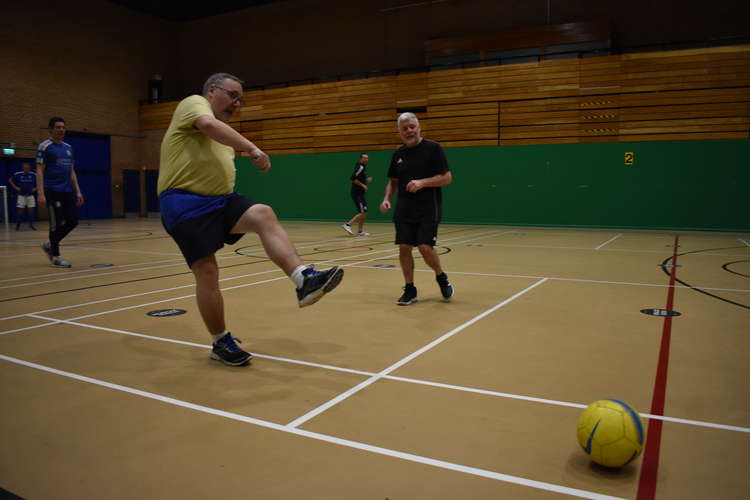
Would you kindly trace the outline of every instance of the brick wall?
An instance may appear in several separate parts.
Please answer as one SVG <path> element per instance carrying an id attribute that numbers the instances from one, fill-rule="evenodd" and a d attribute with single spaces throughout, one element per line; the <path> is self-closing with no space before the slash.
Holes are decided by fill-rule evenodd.
<path id="1" fill-rule="evenodd" d="M 424 64 L 423 43 L 428 39 L 502 30 L 508 28 L 604 19 L 612 20 L 616 38 L 622 46 L 748 34 L 750 2 L 715 0 L 709 9 L 707 2 L 588 0 L 569 2 L 557 0 L 452 0 L 431 4 L 401 0 L 288 0 L 181 24 L 150 17 L 103 0 L 72 0 L 64 2 L 41 0 L 31 3 L 5 2 L 0 20 L 0 141 L 15 141 L 20 156 L 32 157 L 39 141 L 47 138 L 45 127 L 50 115 L 64 116 L 70 129 L 112 135 L 113 214 L 122 216 L 122 192 L 113 188 L 122 185 L 122 169 L 158 169 L 158 137 L 138 131 L 138 102 L 147 97 L 147 81 L 155 74 L 163 75 L 164 95 L 179 98 L 199 89 L 205 78 L 214 71 L 228 71 L 246 79 L 249 85 L 420 65 Z"/>
<path id="2" fill-rule="evenodd" d="M 429 39 L 497 32 L 506 29 L 600 20 L 611 21 L 614 41 L 623 48 L 668 42 L 684 42 L 750 34 L 750 1 L 716 0 L 712 2 L 629 0 L 450 0 L 434 3 L 411 0 L 287 0 L 186 23 L 181 32 L 181 44 L 184 56 L 181 77 L 185 93 L 198 88 L 207 75 L 219 69 L 236 74 L 252 86 L 318 77 L 425 65 L 424 42 Z"/>
<path id="3" fill-rule="evenodd" d="M 112 185 L 122 185 L 122 169 L 142 167 L 140 152 L 143 139 L 138 128 L 139 100 L 146 99 L 149 79 L 154 74 L 162 74 L 167 91 L 176 93 L 178 61 L 175 55 L 179 53 L 175 24 L 139 14 L 107 2 L 91 0 L 69 2 L 35 1 L 33 9 L 17 1 L 4 6 L 0 30 L 0 66 L 4 75 L 0 80 L 0 141 L 15 141 L 19 156 L 33 157 L 38 143 L 48 137 L 46 126 L 51 115 L 65 118 L 68 129 L 111 135 L 112 163 Z M 113 192 L 113 215 L 122 215 L 122 193 Z M 146 168 L 159 168 L 154 162 Z"/>

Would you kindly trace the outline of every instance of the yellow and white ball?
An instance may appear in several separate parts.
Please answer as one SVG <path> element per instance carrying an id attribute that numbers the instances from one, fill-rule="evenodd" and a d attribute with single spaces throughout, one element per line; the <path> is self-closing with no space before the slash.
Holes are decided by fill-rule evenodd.
<path id="1" fill-rule="evenodd" d="M 577 436 L 579 444 L 595 463 L 608 467 L 620 467 L 634 460 L 642 451 L 645 440 L 643 421 L 636 411 L 627 404 L 621 401 L 612 399 L 606 399 L 593 402 L 580 415 L 577 426 Z"/>

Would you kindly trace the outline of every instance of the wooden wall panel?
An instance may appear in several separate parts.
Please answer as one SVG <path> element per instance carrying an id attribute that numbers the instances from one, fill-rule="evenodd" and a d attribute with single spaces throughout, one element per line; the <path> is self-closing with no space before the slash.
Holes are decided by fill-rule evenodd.
<path id="1" fill-rule="evenodd" d="M 728 47 L 631 54 L 427 72 L 248 91 L 244 94 L 246 104 L 234 118 L 232 125 L 271 154 L 391 149 L 399 146 L 395 120 L 399 111 L 416 110 L 425 136 L 442 142 L 446 147 L 643 140 L 747 138 L 750 127 L 750 44 Z M 141 106 L 141 127 L 143 131 L 167 128 L 176 103 Z"/>

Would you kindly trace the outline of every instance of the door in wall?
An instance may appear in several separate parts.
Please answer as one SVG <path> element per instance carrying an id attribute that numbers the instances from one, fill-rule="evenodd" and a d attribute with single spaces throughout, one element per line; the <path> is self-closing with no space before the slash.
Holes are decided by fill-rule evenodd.
<path id="1" fill-rule="evenodd" d="M 127 217 L 138 217 L 140 214 L 140 201 L 141 197 L 140 176 L 141 175 L 139 170 L 131 170 L 123 170 L 123 189 L 124 203 L 123 203 L 125 215 Z"/>
<path id="2" fill-rule="evenodd" d="M 93 134 L 70 131 L 65 134 L 64 141 L 73 146 L 76 174 L 85 202 L 78 210 L 79 219 L 107 219 L 112 217 L 111 159 L 110 150 L 110 137 L 106 135 Z"/>

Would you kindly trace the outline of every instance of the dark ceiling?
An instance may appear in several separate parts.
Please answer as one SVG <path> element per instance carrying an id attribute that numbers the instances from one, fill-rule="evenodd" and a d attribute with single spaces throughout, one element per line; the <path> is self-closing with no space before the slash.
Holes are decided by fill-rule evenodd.
<path id="1" fill-rule="evenodd" d="M 136 11 L 171 21 L 191 21 L 238 10 L 278 2 L 284 0 L 225 0 L 218 2 L 204 2 L 178 1 L 173 0 L 165 1 L 143 0 L 109 0 L 111 2 Z"/>

